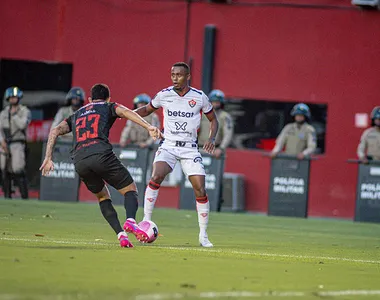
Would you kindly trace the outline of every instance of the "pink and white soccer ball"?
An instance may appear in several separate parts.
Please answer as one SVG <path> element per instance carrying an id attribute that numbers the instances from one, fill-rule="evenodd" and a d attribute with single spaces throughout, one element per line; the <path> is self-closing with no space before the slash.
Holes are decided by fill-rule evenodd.
<path id="1" fill-rule="evenodd" d="M 148 240 L 147 243 L 151 243 L 155 241 L 157 239 L 158 235 L 158 228 L 156 224 L 152 221 L 143 221 L 138 224 L 138 225 L 142 230 L 146 232 L 148 236 Z"/>

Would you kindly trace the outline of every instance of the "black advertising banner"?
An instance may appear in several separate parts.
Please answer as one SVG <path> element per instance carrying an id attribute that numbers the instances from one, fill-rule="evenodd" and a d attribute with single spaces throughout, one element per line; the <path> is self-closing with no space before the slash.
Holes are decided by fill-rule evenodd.
<path id="1" fill-rule="evenodd" d="M 368 222 L 380 222 L 380 163 L 371 162 L 368 164 L 359 164 L 359 168 L 357 186 L 356 202 L 355 221 Z"/>
<path id="2" fill-rule="evenodd" d="M 219 198 L 221 191 L 220 187 L 223 179 L 224 165 L 224 156 L 218 159 L 215 158 L 208 154 L 202 153 L 202 162 L 205 170 L 206 176 L 205 180 L 206 190 L 208 197 L 210 205 L 210 211 L 217 211 Z M 195 196 L 192 186 L 189 180 L 184 175 L 181 182 L 180 191 L 180 209 L 189 209 L 193 210 L 196 209 Z"/>
<path id="3" fill-rule="evenodd" d="M 149 153 L 151 152 L 149 148 L 140 148 L 133 146 L 128 146 L 124 148 L 115 145 L 113 150 L 116 155 L 128 170 L 135 182 L 138 190 L 139 199 L 139 203 L 142 207 L 144 200 L 144 196 L 146 185 L 146 175 L 148 164 Z M 110 190 L 112 202 L 115 204 L 124 204 L 124 196 L 112 187 L 108 186 L 109 190 Z"/>
<path id="4" fill-rule="evenodd" d="M 268 214 L 276 216 L 303 217 L 303 218 L 307 217 L 308 192 L 309 182 L 310 160 L 307 159 L 299 160 L 294 157 L 284 156 L 280 156 L 271 160 L 271 169 Z"/>
<path id="5" fill-rule="evenodd" d="M 71 147 L 71 143 L 57 142 L 53 153 L 54 169 L 48 176 L 41 176 L 40 185 L 40 191 L 39 200 L 61 201 L 66 202 L 78 201 L 80 179 L 78 175 L 75 171 L 75 167 L 70 156 Z M 46 143 L 43 144 L 43 155 L 46 149 Z"/>

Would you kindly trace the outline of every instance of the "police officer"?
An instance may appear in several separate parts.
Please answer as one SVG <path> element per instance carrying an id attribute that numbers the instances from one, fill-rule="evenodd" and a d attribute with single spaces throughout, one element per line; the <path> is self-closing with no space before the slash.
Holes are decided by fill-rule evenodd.
<path id="1" fill-rule="evenodd" d="M 365 130 L 362 135 L 357 150 L 357 154 L 360 160 L 364 163 L 368 163 L 369 160 L 380 160 L 380 106 L 376 106 L 371 113 L 371 118 L 372 122 L 371 127 Z"/>
<path id="2" fill-rule="evenodd" d="M 67 100 L 69 105 L 64 107 L 61 107 L 56 114 L 54 120 L 52 124 L 52 128 L 56 127 L 57 126 L 64 120 L 70 116 L 81 107 L 84 105 L 85 97 L 85 93 L 82 88 L 78 87 L 72 87 L 66 96 L 66 100 Z M 72 132 L 69 133 L 59 137 L 61 141 L 63 141 L 72 142 L 72 138 L 73 138 Z"/>
<path id="3" fill-rule="evenodd" d="M 219 127 L 218 132 L 215 139 L 215 150 L 213 155 L 218 158 L 223 154 L 225 150 L 230 144 L 232 140 L 234 127 L 231 115 L 225 111 L 224 112 L 225 97 L 224 93 L 220 90 L 212 90 L 209 95 L 209 99 L 213 106 L 217 116 L 219 123 Z M 199 135 L 198 136 L 198 142 L 200 146 L 203 146 L 205 142 L 209 140 L 209 122 L 207 118 L 203 115 L 201 122 Z"/>
<path id="4" fill-rule="evenodd" d="M 12 177 L 19 188 L 22 199 L 28 199 L 28 190 L 26 174 L 26 131 L 31 119 L 31 112 L 26 106 L 19 104 L 20 101 L 23 96 L 23 92 L 17 87 L 11 87 L 6 89 L 4 97 L 9 104 L 1 111 L 0 116 L 1 153 L 1 166 L 3 177 L 3 190 L 5 198 L 11 198 Z"/>
<path id="5" fill-rule="evenodd" d="M 310 109 L 306 104 L 301 103 L 294 106 L 291 112 L 291 116 L 294 117 L 295 122 L 286 125 L 281 132 L 276 141 L 276 145 L 272 151 L 271 156 L 274 158 L 285 147 L 285 154 L 297 156 L 298 159 L 303 159 L 307 156 L 311 155 L 315 151 L 316 147 L 316 133 L 315 128 L 308 123 L 311 117 Z"/>
<path id="6" fill-rule="evenodd" d="M 154 140 L 150 137 L 149 133 L 144 128 L 140 126 L 135 123 L 128 120 L 125 127 L 123 129 L 120 139 L 120 146 L 124 147 L 128 144 L 133 144 L 137 145 L 142 148 L 148 147 L 153 144 Z M 134 105 L 134 109 L 139 108 L 149 103 L 150 103 L 151 99 L 149 95 L 144 93 L 136 96 L 133 101 Z M 153 113 L 143 118 L 147 121 L 147 122 L 160 129 L 160 122 L 158 117 L 156 113 Z"/>

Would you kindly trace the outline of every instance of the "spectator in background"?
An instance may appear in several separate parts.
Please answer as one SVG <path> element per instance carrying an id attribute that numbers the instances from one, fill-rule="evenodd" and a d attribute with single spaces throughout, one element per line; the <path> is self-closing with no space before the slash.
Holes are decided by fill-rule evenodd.
<path id="1" fill-rule="evenodd" d="M 271 154 L 272 158 L 276 157 L 279 152 L 283 150 L 285 145 L 285 154 L 297 156 L 298 159 L 303 159 L 308 156 L 315 152 L 316 148 L 316 132 L 313 126 L 308 123 L 310 121 L 311 115 L 309 107 L 305 103 L 301 103 L 294 106 L 291 112 L 291 116 L 294 117 L 294 122 L 286 125 L 282 130 L 276 141 L 276 144 Z"/>
<path id="2" fill-rule="evenodd" d="M 26 175 L 26 144 L 27 140 L 26 131 L 28 126 L 31 121 L 31 111 L 25 106 L 19 103 L 24 93 L 17 87 L 9 87 L 5 92 L 4 98 L 9 103 L 0 114 L 0 130 L 1 152 L 1 166 L 3 178 L 3 190 L 5 198 L 12 198 L 12 178 L 19 187 L 20 192 L 22 199 L 28 199 L 28 187 Z"/>
<path id="3" fill-rule="evenodd" d="M 360 160 L 364 163 L 368 163 L 369 160 L 380 160 L 380 106 L 376 106 L 371 113 L 371 118 L 372 122 L 371 127 L 365 130 L 362 135 L 357 150 L 357 154 Z"/>
<path id="4" fill-rule="evenodd" d="M 122 132 L 120 139 L 120 146 L 124 147 L 128 144 L 136 145 L 142 148 L 148 147 L 153 144 L 154 140 L 144 128 L 129 120 L 127 120 L 126 124 Z M 144 93 L 136 96 L 133 101 L 134 109 L 137 109 L 145 105 L 150 103 L 151 99 L 149 95 Z M 158 117 L 156 113 L 153 113 L 143 118 L 154 127 L 160 128 L 160 122 Z"/>
<path id="5" fill-rule="evenodd" d="M 83 106 L 85 101 L 85 93 L 82 88 L 78 87 L 74 87 L 72 88 L 71 88 L 66 97 L 66 101 L 67 100 L 69 105 L 64 107 L 61 107 L 56 114 L 51 128 L 53 128 L 59 125 L 62 121 L 66 119 L 79 109 L 79 108 Z M 72 142 L 73 136 L 72 132 L 69 133 L 59 137 L 61 141 L 63 141 Z"/>
<path id="6" fill-rule="evenodd" d="M 224 153 L 226 148 L 230 145 L 232 140 L 234 127 L 231 115 L 225 111 L 224 112 L 225 97 L 224 93 L 220 90 L 212 90 L 209 95 L 209 99 L 212 104 L 218 120 L 219 122 L 219 129 L 215 141 L 215 150 L 213 154 L 214 157 L 218 158 Z M 208 141 L 209 137 L 209 121 L 205 115 L 203 115 L 200 126 L 200 131 L 198 137 L 198 141 L 200 148 Z"/>

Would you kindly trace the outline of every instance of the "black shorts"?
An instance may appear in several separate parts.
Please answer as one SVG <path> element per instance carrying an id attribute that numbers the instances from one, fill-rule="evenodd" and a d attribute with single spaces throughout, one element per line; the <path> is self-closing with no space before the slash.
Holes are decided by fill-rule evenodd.
<path id="1" fill-rule="evenodd" d="M 104 181 L 113 187 L 118 190 L 123 188 L 133 183 L 133 179 L 126 167 L 125 167 L 112 151 L 105 154 L 95 154 L 85 158 L 75 163 L 75 169 L 81 179 L 92 193 L 99 193 L 103 188 L 105 184 Z"/>

